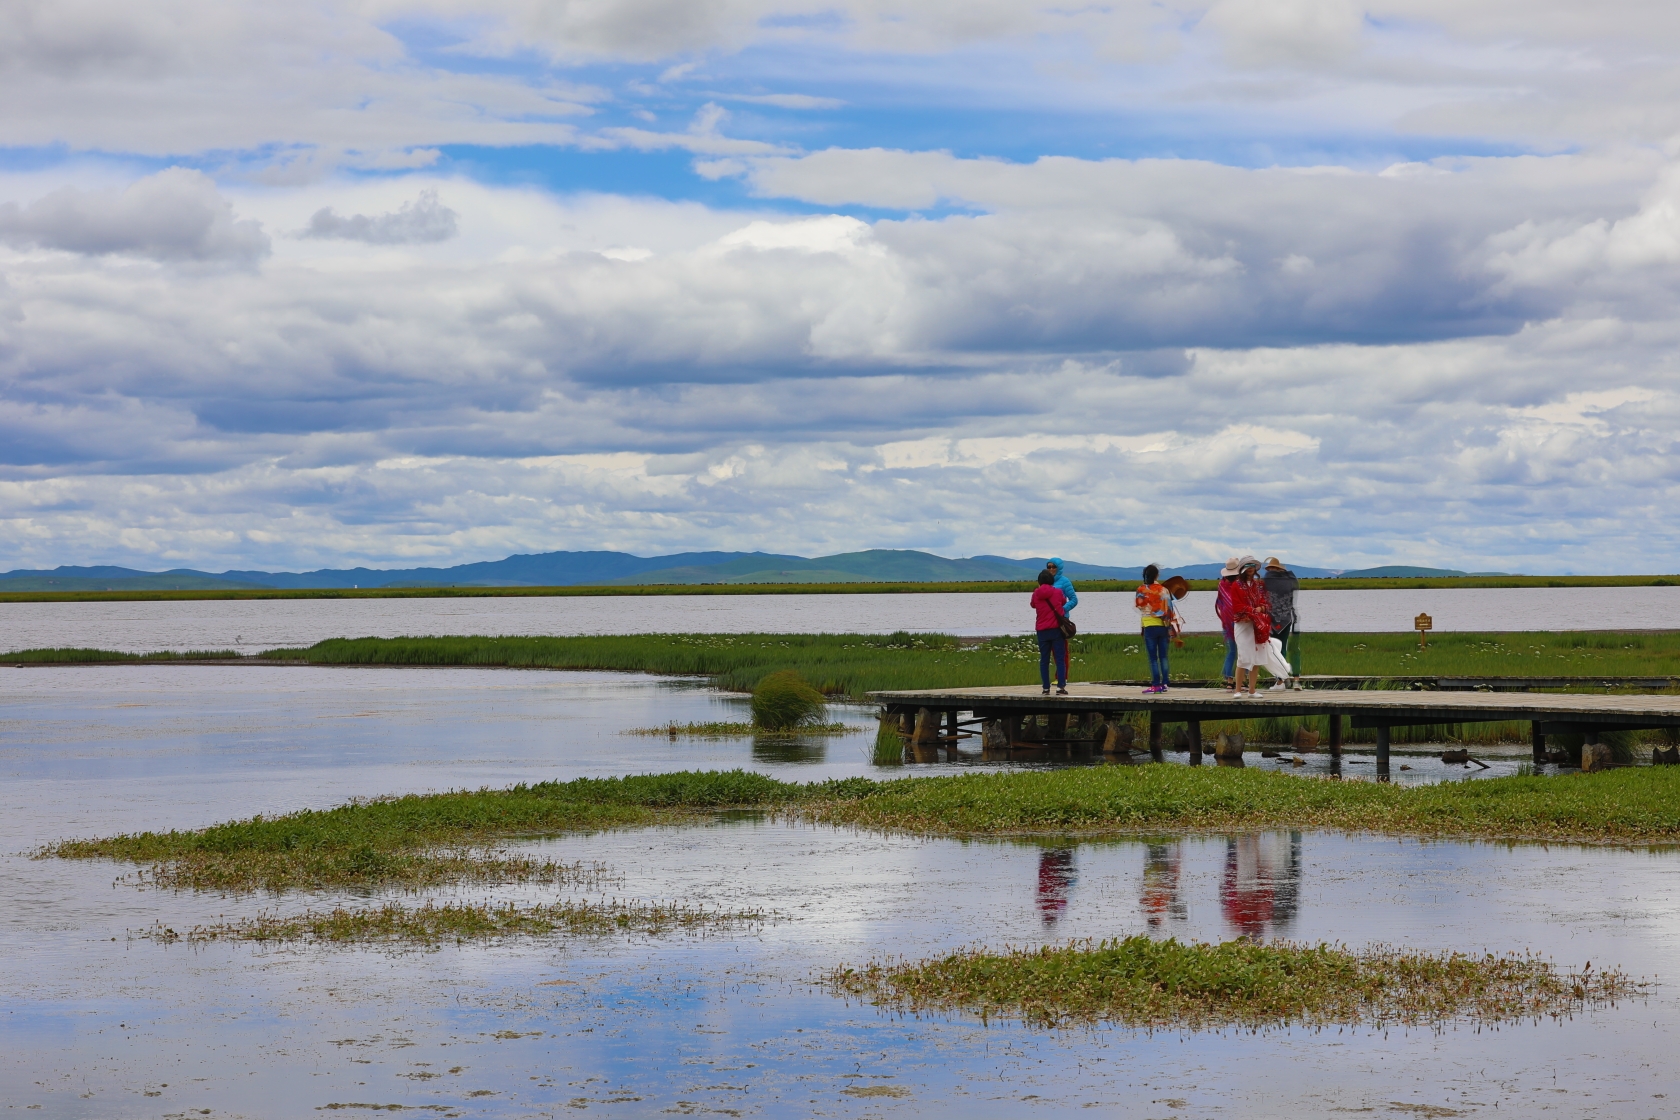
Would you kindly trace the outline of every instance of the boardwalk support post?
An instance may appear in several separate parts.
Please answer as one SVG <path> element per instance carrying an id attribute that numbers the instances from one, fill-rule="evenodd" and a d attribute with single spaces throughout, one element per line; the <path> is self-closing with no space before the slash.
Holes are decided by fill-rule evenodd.
<path id="1" fill-rule="evenodd" d="M 1386 724 L 1379 724 L 1375 727 L 1376 741 L 1376 761 L 1378 777 L 1386 778 L 1390 772 L 1390 727 Z"/>
<path id="2" fill-rule="evenodd" d="M 1189 720 L 1186 725 L 1187 734 L 1189 741 L 1189 765 L 1198 766 L 1202 764 L 1202 757 L 1203 747 L 1202 743 L 1201 722 L 1197 720 Z"/>
<path id="3" fill-rule="evenodd" d="M 1148 741 L 1150 755 L 1153 762 L 1163 762 L 1164 758 L 1162 746 L 1162 721 L 1161 714 L 1153 709 L 1150 714 Z"/>
<path id="4" fill-rule="evenodd" d="M 1547 761 L 1547 750 L 1545 733 L 1540 720 L 1531 721 L 1532 759 L 1533 763 L 1538 765 Z"/>
<path id="5" fill-rule="evenodd" d="M 1328 715 L 1328 749 L 1332 758 L 1338 759 L 1342 758 L 1343 732 L 1343 723 L 1341 713 L 1333 712 Z"/>

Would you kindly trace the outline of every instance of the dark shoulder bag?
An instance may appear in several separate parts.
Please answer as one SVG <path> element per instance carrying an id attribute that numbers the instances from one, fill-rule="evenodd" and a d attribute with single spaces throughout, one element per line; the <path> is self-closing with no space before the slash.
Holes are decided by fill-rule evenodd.
<path id="1" fill-rule="evenodd" d="M 1063 611 L 1056 610 L 1059 628 L 1065 639 L 1071 639 L 1077 635 L 1078 629 L 1075 623 Z"/>

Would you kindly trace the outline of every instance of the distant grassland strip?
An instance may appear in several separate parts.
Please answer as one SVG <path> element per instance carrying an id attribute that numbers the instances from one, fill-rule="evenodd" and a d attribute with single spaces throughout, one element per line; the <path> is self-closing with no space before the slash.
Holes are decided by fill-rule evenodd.
<path id="1" fill-rule="evenodd" d="M 139 932 L 136 936 L 161 943 L 229 941 L 328 943 L 336 944 L 394 942 L 434 945 L 445 942 L 461 943 L 514 936 L 597 935 L 625 932 L 647 935 L 750 928 L 762 924 L 767 916 L 761 911 L 724 911 L 680 904 L 612 900 L 597 902 L 579 900 L 544 904 L 434 903 L 411 907 L 395 901 L 375 907 L 307 911 L 290 915 L 264 914 L 249 918 L 195 925 L 181 933 L 160 923 Z"/>
<path id="2" fill-rule="evenodd" d="M 521 785 L 509 789 L 408 796 L 227 823 L 196 831 L 144 832 L 103 839 L 61 841 L 36 851 L 37 858 L 107 859 L 141 865 L 150 881 L 174 888 L 246 890 L 357 886 L 411 886 L 472 879 L 495 880 L 511 856 L 488 847 L 500 841 L 606 828 L 696 821 L 720 809 L 768 809 L 811 821 L 882 831 L 937 836 L 1091 835 L 1299 828 L 1431 837 L 1662 844 L 1680 843 L 1680 774 L 1670 768 L 1630 768 L 1570 777 L 1521 776 L 1408 787 L 1384 783 L 1307 779 L 1270 771 L 1164 766 L 1101 767 L 876 781 L 856 778 L 805 784 L 784 782 L 743 771 L 679 773 Z M 587 880 L 587 868 L 536 863 L 561 882 Z"/>
<path id="3" fill-rule="evenodd" d="M 1617 971 L 1563 970 L 1534 955 L 1475 956 L 1454 952 L 1428 954 L 1375 947 L 1359 952 L 1324 944 L 1184 943 L 1139 935 L 1122 939 L 1000 952 L 973 949 L 918 963 L 874 963 L 860 969 L 839 968 L 826 977 L 831 990 L 903 1012 L 966 1012 L 987 1020 L 1005 1017 L 1048 1028 L 1107 1021 L 1129 1027 L 1190 1029 L 1412 1025 L 1458 1020 L 1487 1024 L 1566 1017 L 1578 1011 L 1642 994 L 1648 987 Z"/>
<path id="4" fill-rule="evenodd" d="M 242 655 L 233 650 L 161 651 L 138 653 L 74 647 L 21 650 L 5 654 L 0 659 L 19 664 L 79 664 L 145 662 L 178 662 L 239 660 Z"/>

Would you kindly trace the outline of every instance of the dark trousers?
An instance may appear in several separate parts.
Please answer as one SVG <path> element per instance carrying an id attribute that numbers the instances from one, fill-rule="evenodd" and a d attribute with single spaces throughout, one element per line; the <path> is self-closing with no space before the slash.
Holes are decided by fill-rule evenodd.
<path id="1" fill-rule="evenodd" d="M 1058 687 L 1065 687 L 1067 675 L 1067 664 L 1068 654 L 1066 637 L 1058 627 L 1036 631 L 1040 657 L 1039 662 L 1042 686 L 1046 691 L 1050 686 L 1050 677 L 1049 668 L 1050 660 L 1054 655 L 1056 666 Z"/>
<path id="2" fill-rule="evenodd" d="M 1272 629 L 1272 637 L 1278 638 L 1284 650 L 1294 676 L 1300 676 L 1300 660 L 1298 644 L 1298 639 L 1291 626 Z"/>
<path id="3" fill-rule="evenodd" d="M 1168 682 L 1168 664 L 1169 632 L 1167 626 L 1146 626 L 1141 629 L 1149 663 L 1151 684 L 1164 687 Z"/>

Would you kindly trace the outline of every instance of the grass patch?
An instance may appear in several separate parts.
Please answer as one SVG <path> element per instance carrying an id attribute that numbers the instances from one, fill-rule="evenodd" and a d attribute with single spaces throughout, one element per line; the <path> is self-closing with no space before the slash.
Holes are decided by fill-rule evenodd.
<path id="1" fill-rule="evenodd" d="M 758 805 L 787 800 L 787 785 L 742 770 L 543 783 L 506 789 L 405 796 L 225 823 L 201 830 L 133 833 L 105 839 L 61 841 L 38 850 L 37 857 L 109 859 L 143 865 L 146 881 L 165 887 L 245 891 L 387 886 L 424 887 L 448 882 L 571 881 L 569 865 L 546 864 L 493 851 L 488 846 L 507 839 L 657 823 L 705 809 Z"/>
<path id="2" fill-rule="evenodd" d="M 1448 838 L 1673 844 L 1680 841 L 1680 773 L 1674 768 L 1631 768 L 1571 777 L 1519 776 L 1411 787 L 1383 783 L 1318 780 L 1254 769 L 1134 765 L 874 781 L 858 778 L 799 784 L 741 771 L 690 772 L 515 786 L 509 789 L 408 796 L 217 825 L 203 830 L 135 833 L 104 839 L 62 841 L 37 850 L 36 858 L 107 859 L 141 865 L 141 880 L 173 888 L 255 891 L 357 886 L 430 886 L 447 882 L 534 879 L 564 883 L 587 882 L 588 868 L 526 861 L 485 847 L 512 838 L 695 819 L 721 809 L 765 807 L 821 822 L 903 833 L 956 836 L 1110 834 L 1302 828 Z"/>
<path id="3" fill-rule="evenodd" d="M 959 836 L 1186 831 L 1236 831 L 1273 828 L 1321 829 L 1436 837 L 1647 843 L 1680 843 L 1680 775 L 1671 768 L 1631 768 L 1571 777 L 1521 776 L 1410 787 L 1375 782 L 1310 779 L 1271 771 L 1163 765 L 1083 768 L 905 779 L 876 783 L 866 795 L 848 799 L 814 800 L 801 811 L 814 819 L 890 832 Z"/>
<path id="4" fill-rule="evenodd" d="M 1138 937 L 996 953 L 977 948 L 921 963 L 872 964 L 860 970 L 838 969 L 826 978 L 832 990 L 900 1011 L 970 1012 L 985 1020 L 1001 1016 L 1048 1028 L 1106 1021 L 1132 1027 L 1189 1029 L 1351 1025 L 1410 1025 L 1460 1020 L 1483 1024 L 1555 1018 L 1643 993 L 1647 987 L 1616 971 L 1561 970 L 1539 957 L 1413 953 L 1378 947 L 1355 953 L 1341 947 L 1235 941 L 1215 945 Z"/>
<path id="5" fill-rule="evenodd" d="M 720 911 L 671 903 L 565 901 L 557 903 L 520 906 L 515 904 L 429 903 L 413 907 L 393 902 L 374 908 L 309 911 L 287 916 L 269 914 L 233 921 L 196 925 L 182 933 L 159 923 L 136 936 L 160 943 L 230 941 L 330 943 L 412 943 L 430 945 L 560 933 L 572 935 L 600 935 L 624 932 L 648 935 L 755 927 L 767 919 L 760 911 Z"/>
<path id="6" fill-rule="evenodd" d="M 680 723 L 673 721 L 663 726 L 631 729 L 621 733 L 629 735 L 667 737 L 672 739 L 685 738 L 719 739 L 724 738 L 753 737 L 764 739 L 793 738 L 814 735 L 839 735 L 862 729 L 839 722 L 805 724 L 787 731 L 770 731 L 749 722 L 696 722 Z"/>

